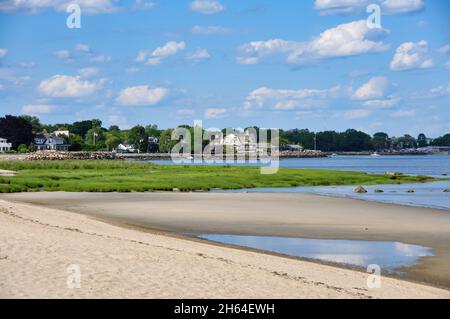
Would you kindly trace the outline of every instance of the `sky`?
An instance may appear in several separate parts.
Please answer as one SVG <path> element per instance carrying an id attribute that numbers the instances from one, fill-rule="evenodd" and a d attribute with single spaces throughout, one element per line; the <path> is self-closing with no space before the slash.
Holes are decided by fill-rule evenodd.
<path id="1" fill-rule="evenodd" d="M 132 0 L 126 1 L 104 0 L 0 0 L 0 116 L 26 114 L 38 116 L 42 122 L 52 124 L 95 118 L 102 119 L 104 126 L 117 125 L 124 129 L 137 125 L 156 124 L 163 129 L 183 124 L 193 125 L 195 120 L 202 120 L 204 128 L 245 127 L 255 125 L 266 128 L 308 128 L 312 130 L 344 130 L 351 127 L 371 134 L 381 131 L 396 135 L 424 133 L 433 138 L 450 132 L 450 0 L 289 0 L 279 1 L 257 0 Z M 74 21 L 66 9 L 73 2 L 81 7 L 80 28 L 68 28 L 67 20 Z M 380 9 L 380 23 L 374 25 L 373 14 L 366 11 L 368 4 Z"/>

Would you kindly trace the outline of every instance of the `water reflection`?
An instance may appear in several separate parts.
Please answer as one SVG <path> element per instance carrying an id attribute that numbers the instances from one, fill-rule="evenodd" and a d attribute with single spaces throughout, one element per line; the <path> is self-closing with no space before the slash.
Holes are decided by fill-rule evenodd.
<path id="1" fill-rule="evenodd" d="M 417 263 L 420 258 L 433 255 L 431 249 L 426 247 L 395 242 L 383 241 L 332 240 L 278 237 L 257 236 L 220 235 L 214 234 L 202 234 L 197 237 L 217 242 L 259 249 L 294 256 L 319 260 L 329 262 L 344 264 L 366 268 L 369 264 L 378 264 L 384 272 L 395 272 L 398 268 L 411 266 Z"/>

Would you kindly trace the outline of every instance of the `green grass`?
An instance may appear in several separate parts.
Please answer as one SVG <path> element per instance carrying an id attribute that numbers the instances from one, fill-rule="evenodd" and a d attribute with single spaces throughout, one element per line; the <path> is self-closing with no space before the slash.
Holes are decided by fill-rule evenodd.
<path id="1" fill-rule="evenodd" d="M 47 191 L 90 192 L 133 192 L 156 191 L 172 191 L 175 187 L 182 191 L 207 190 L 214 188 L 231 189 L 266 187 L 315 186 L 324 185 L 362 185 L 411 183 L 431 181 L 436 179 L 424 177 L 376 175 L 346 171 L 293 169 L 281 168 L 275 175 L 261 175 L 259 167 L 213 166 L 166 166 L 147 163 L 127 162 L 121 161 L 69 160 L 67 161 L 8 161 L 0 162 L 0 169 L 18 171 L 16 176 L 0 177 L 0 193 L 21 192 Z"/>

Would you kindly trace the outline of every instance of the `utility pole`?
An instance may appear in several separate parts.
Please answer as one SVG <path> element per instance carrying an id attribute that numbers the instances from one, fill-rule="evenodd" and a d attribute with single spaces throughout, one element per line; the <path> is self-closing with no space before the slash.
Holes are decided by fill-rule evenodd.
<path id="1" fill-rule="evenodd" d="M 317 151 L 317 134 L 315 131 L 314 136 L 314 151 Z"/>

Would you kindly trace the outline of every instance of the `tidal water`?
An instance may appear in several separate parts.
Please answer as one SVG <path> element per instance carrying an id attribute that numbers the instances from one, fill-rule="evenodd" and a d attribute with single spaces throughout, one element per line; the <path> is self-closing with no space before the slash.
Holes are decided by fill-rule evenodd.
<path id="1" fill-rule="evenodd" d="M 410 156 L 381 156 L 377 157 L 367 156 L 339 156 L 323 158 L 297 158 L 280 160 L 280 167 L 310 169 L 339 170 L 358 171 L 375 174 L 383 174 L 387 172 L 396 172 L 408 175 L 423 175 L 441 178 L 450 178 L 450 154 L 444 155 Z M 322 195 L 354 198 L 371 201 L 415 206 L 436 208 L 450 210 L 450 193 L 444 193 L 444 189 L 450 189 L 450 181 L 440 181 L 422 184 L 365 186 L 369 193 L 359 194 L 354 193 L 355 186 L 327 186 L 249 189 L 230 191 L 234 192 L 266 192 L 277 193 L 294 192 L 318 194 Z M 172 164 L 171 160 L 154 161 L 152 162 L 168 165 Z M 246 164 L 238 163 L 234 165 L 260 165 L 258 164 Z M 384 191 L 376 194 L 375 189 Z M 199 165 L 192 162 L 191 165 Z M 412 190 L 415 192 L 407 192 Z"/>
<path id="2" fill-rule="evenodd" d="M 204 234 L 196 236 L 198 237 L 212 241 L 246 247 L 300 257 L 334 263 L 366 268 L 370 265 L 375 264 L 381 267 L 382 272 L 397 273 L 399 268 L 412 266 L 418 262 L 420 258 L 428 256 L 433 256 L 431 249 L 426 247 L 401 243 L 400 242 L 380 241 L 338 240 L 313 239 L 280 237 L 258 236 L 221 235 L 213 234 Z"/>

